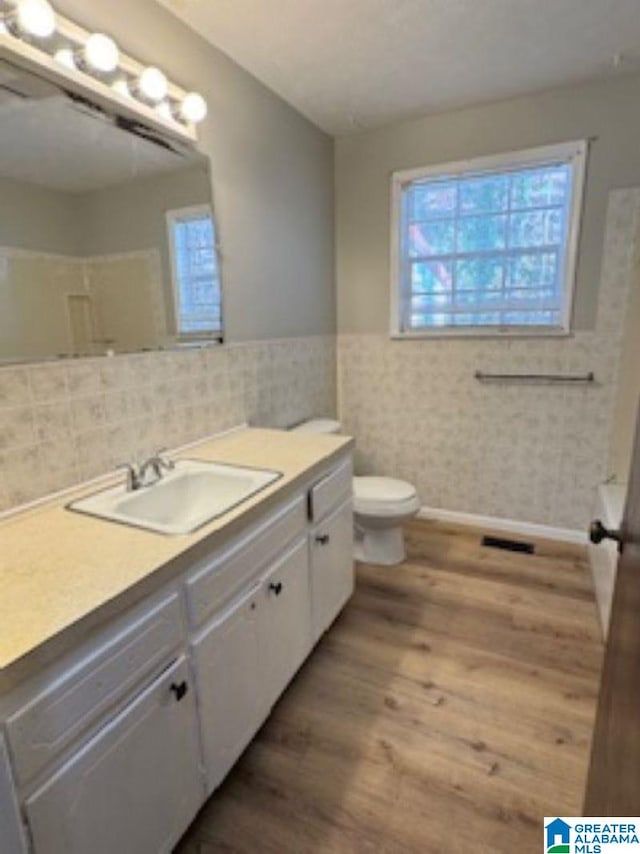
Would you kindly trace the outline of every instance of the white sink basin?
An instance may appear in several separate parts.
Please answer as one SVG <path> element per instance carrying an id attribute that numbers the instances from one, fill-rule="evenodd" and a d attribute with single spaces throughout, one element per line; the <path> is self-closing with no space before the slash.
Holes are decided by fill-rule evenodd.
<path id="1" fill-rule="evenodd" d="M 71 503 L 67 509 L 165 534 L 187 534 L 224 514 L 280 478 L 281 474 L 275 471 L 190 460 L 181 460 L 156 483 L 129 492 L 123 484 L 113 487 Z"/>

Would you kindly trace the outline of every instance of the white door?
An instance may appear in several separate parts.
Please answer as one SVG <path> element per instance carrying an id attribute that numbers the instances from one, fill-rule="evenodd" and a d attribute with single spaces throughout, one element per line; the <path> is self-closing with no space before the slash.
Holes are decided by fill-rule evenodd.
<path id="1" fill-rule="evenodd" d="M 264 643 L 267 659 L 265 674 L 265 698 L 269 708 L 277 700 L 309 653 L 312 645 L 308 555 L 307 541 L 303 539 L 271 568 L 263 583 L 262 593 L 264 601 Z"/>
<path id="2" fill-rule="evenodd" d="M 186 661 L 182 657 L 78 752 L 41 788 L 26 801 L 26 812 L 36 854 L 160 854 L 170 851 L 194 817 L 204 798 L 199 762 L 195 693 L 190 685 Z"/>
<path id="3" fill-rule="evenodd" d="M 263 666 L 265 659 L 262 643 L 260 582 L 249 593 L 206 628 L 192 646 L 198 686 L 202 731 L 208 791 L 212 791 L 219 785 L 260 726 L 268 710 L 264 702 L 263 679 Z"/>
<path id="4" fill-rule="evenodd" d="M 352 503 L 349 499 L 311 531 L 310 542 L 311 586 L 313 621 L 313 641 L 317 641 L 331 624 L 352 594 L 354 589 L 353 534 L 353 518 Z"/>

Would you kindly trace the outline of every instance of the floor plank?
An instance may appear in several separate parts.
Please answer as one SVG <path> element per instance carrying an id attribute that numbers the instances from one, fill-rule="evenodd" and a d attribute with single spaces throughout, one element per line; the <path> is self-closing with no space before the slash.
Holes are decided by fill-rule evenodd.
<path id="1" fill-rule="evenodd" d="M 408 560 L 392 569 L 358 565 L 356 595 L 297 676 L 248 750 L 216 794 L 209 800 L 178 848 L 178 854 L 304 852 L 398 854 L 402 853 L 539 851 L 544 814 L 580 814 L 602 659 L 602 648 L 593 593 L 583 548 L 537 540 L 534 556 L 483 548 L 479 530 L 416 520 L 407 526 Z"/>

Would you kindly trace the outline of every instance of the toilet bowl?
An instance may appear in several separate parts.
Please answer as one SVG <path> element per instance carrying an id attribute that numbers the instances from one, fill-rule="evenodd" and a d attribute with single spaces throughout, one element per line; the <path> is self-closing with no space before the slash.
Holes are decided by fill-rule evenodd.
<path id="1" fill-rule="evenodd" d="M 415 516 L 420 507 L 420 501 L 415 489 L 410 483 L 392 478 L 375 476 L 354 476 L 353 481 L 353 492 L 355 535 L 355 558 L 366 563 L 389 566 L 401 563 L 405 557 L 404 538 L 402 524 Z M 332 434 L 340 433 L 341 426 L 339 422 L 329 419 L 314 419 L 293 427 L 293 431 Z"/>

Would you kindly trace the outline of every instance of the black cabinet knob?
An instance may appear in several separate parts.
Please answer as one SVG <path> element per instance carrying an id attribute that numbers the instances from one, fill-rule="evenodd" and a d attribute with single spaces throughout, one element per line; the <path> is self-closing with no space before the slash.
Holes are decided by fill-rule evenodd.
<path id="1" fill-rule="evenodd" d="M 315 537 L 316 544 L 317 543 L 321 545 L 325 545 L 329 543 L 330 541 L 330 536 L 327 534 L 322 534 L 324 535 L 319 535 Z"/>
<path id="2" fill-rule="evenodd" d="M 604 526 L 601 520 L 597 519 L 592 522 L 589 529 L 589 538 L 592 543 L 599 544 L 606 539 L 610 539 L 616 541 L 620 546 L 622 543 L 621 531 L 609 529 Z"/>
<path id="3" fill-rule="evenodd" d="M 172 683 L 170 687 L 171 692 L 173 693 L 177 702 L 179 702 L 185 697 L 188 692 L 188 685 L 186 681 L 179 683 Z"/>
<path id="4" fill-rule="evenodd" d="M 283 589 L 283 585 L 280 581 L 276 583 L 269 583 L 269 590 L 273 592 L 276 596 L 280 595 Z"/>

